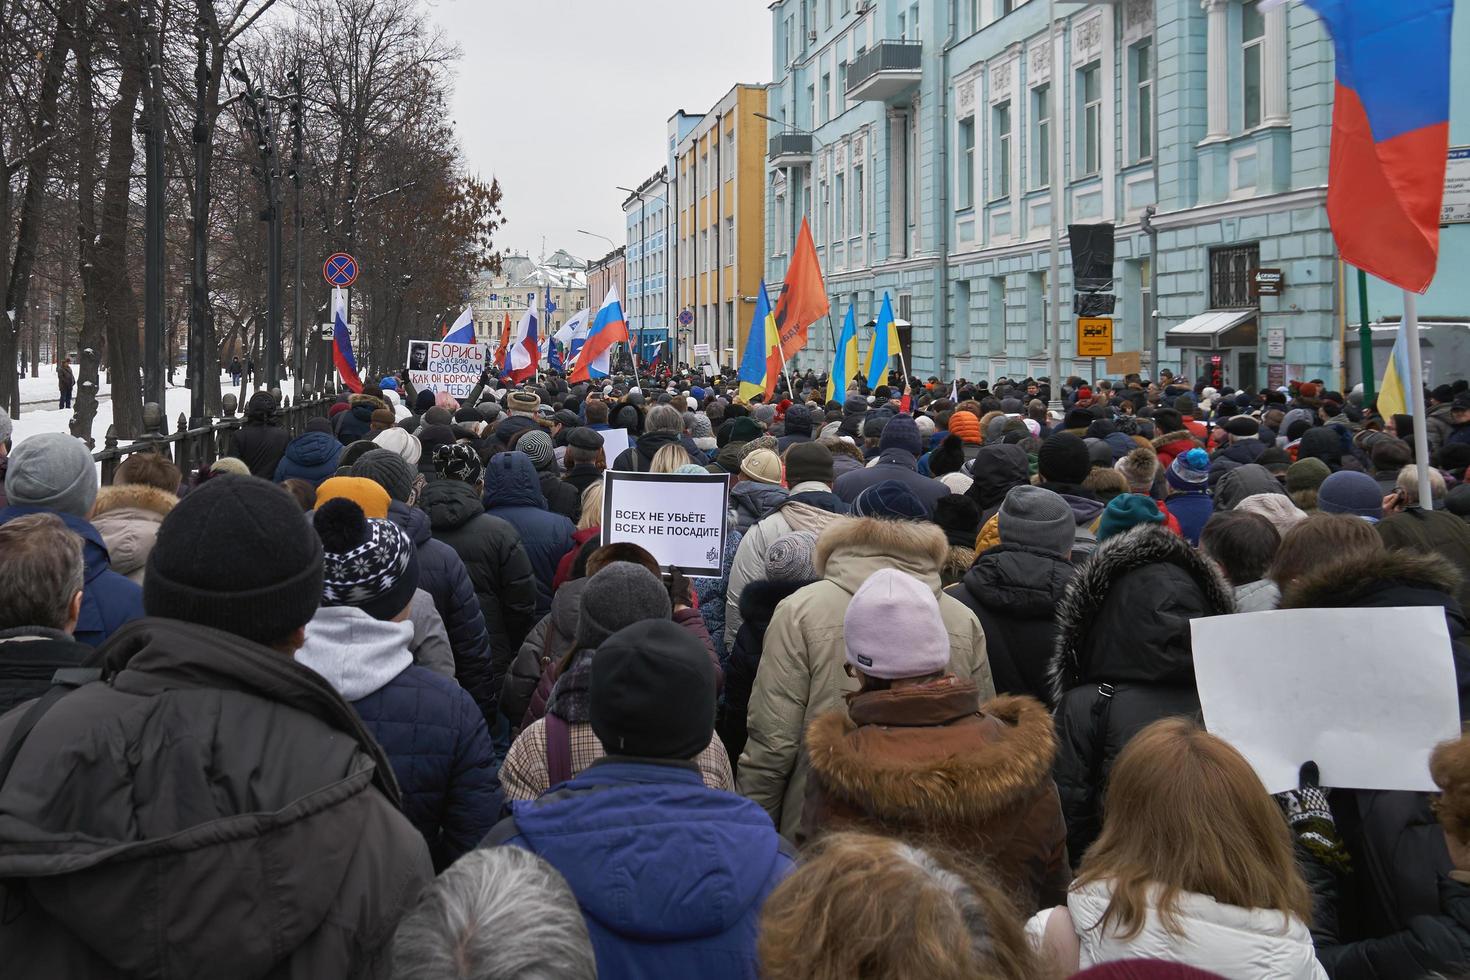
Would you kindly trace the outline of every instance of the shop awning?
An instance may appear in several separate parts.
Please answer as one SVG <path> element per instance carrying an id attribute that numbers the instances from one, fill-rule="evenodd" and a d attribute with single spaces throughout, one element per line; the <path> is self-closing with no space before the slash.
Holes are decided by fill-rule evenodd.
<path id="1" fill-rule="evenodd" d="M 1166 345 L 1173 348 L 1214 349 L 1241 347 L 1255 347 L 1258 343 L 1258 309 L 1213 310 L 1205 312 L 1169 329 L 1166 334 Z"/>

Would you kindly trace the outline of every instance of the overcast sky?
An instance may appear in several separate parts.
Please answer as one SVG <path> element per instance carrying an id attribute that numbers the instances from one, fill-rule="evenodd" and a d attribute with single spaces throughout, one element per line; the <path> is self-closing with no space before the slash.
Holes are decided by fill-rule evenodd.
<path id="1" fill-rule="evenodd" d="M 577 233 L 582 228 L 624 243 L 621 185 L 634 188 L 664 163 L 667 120 L 678 109 L 703 112 L 737 82 L 764 83 L 770 80 L 770 17 L 765 0 L 428 0 L 430 15 L 463 52 L 456 69 L 453 115 L 469 171 L 500 179 L 507 222 L 498 239 L 502 247 L 536 254 L 561 248 L 592 259 L 610 251 L 606 241 Z"/>

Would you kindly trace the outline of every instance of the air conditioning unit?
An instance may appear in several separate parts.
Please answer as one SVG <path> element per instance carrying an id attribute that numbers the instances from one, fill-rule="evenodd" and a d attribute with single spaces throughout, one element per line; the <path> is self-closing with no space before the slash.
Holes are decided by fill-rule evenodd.
<path id="1" fill-rule="evenodd" d="M 870 0 L 859 0 L 855 9 L 856 14 L 860 16 L 864 15 L 873 9 L 874 3 Z"/>
<path id="2" fill-rule="evenodd" d="M 818 36 L 818 32 L 814 30 L 808 31 L 807 38 L 809 43 L 816 43 Z"/>

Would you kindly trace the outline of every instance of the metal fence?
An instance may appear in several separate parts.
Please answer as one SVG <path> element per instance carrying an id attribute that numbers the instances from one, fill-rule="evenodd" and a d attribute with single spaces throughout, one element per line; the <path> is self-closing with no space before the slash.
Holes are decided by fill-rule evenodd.
<path id="1" fill-rule="evenodd" d="M 126 446 L 119 446 L 114 426 L 109 426 L 104 439 L 104 447 L 93 454 L 94 460 L 101 465 L 101 485 L 112 485 L 118 465 L 130 455 L 139 452 L 157 452 L 174 462 L 186 479 L 198 468 L 233 454 L 235 434 L 243 424 L 243 417 L 234 414 L 233 396 L 226 396 L 225 413 L 217 420 L 204 419 L 202 424 L 191 428 L 185 415 L 180 413 L 173 433 L 161 432 L 165 418 L 152 403 L 145 408 L 145 426 L 152 425 L 153 429 Z M 308 391 L 293 405 L 289 397 L 284 397 L 276 415 L 281 425 L 295 438 L 304 432 L 306 423 L 312 418 L 326 417 L 337 393 L 329 389 L 317 397 Z"/>

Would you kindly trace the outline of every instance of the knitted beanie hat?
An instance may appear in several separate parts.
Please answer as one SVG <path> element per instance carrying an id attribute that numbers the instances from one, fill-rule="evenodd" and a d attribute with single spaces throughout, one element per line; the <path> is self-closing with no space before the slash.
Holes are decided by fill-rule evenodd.
<path id="1" fill-rule="evenodd" d="M 740 464 L 740 472 L 744 478 L 765 484 L 780 485 L 782 478 L 781 460 L 771 449 L 759 448 L 745 455 Z"/>
<path id="2" fill-rule="evenodd" d="M 423 447 L 418 438 L 404 429 L 395 427 L 376 434 L 372 440 L 376 446 L 390 451 L 398 455 L 411 467 L 416 467 L 421 459 Z"/>
<path id="3" fill-rule="evenodd" d="M 1286 485 L 1288 490 L 1293 493 L 1301 491 L 1318 489 L 1331 474 L 1331 468 L 1321 460 L 1314 457 L 1300 460 L 1290 466 L 1287 472 Z"/>
<path id="4" fill-rule="evenodd" d="M 919 677 L 945 670 L 950 661 L 950 641 L 935 595 L 927 585 L 900 571 L 884 568 L 871 574 L 852 596 L 844 615 L 844 637 L 847 662 L 867 675 L 882 679 Z"/>
<path id="5" fill-rule="evenodd" d="M 717 690 L 715 667 L 703 645 L 683 628 L 667 620 L 638 621 L 604 639 L 591 661 L 589 711 L 591 727 L 607 754 L 659 759 L 690 760 L 709 747 L 714 731 Z"/>
<path id="6" fill-rule="evenodd" d="M 943 530 L 950 545 L 965 548 L 973 548 L 980 525 L 980 510 L 973 500 L 966 496 L 951 493 L 939 499 L 935 506 L 933 520 Z"/>
<path id="7" fill-rule="evenodd" d="M 318 506 L 313 517 L 313 525 L 322 543 L 324 554 L 322 606 L 355 606 L 378 620 L 391 620 L 408 607 L 418 586 L 419 568 L 416 549 L 407 534 L 390 521 L 367 518 L 361 507 L 348 498 L 336 498 Z"/>
<path id="8" fill-rule="evenodd" d="M 226 475 L 211 478 L 180 499 L 159 526 L 155 546 L 149 554 L 142 595 L 146 614 L 174 619 L 214 628 L 267 645 L 283 640 L 311 619 L 321 601 L 323 568 L 321 542 L 304 521 L 300 507 L 291 493 L 258 478 Z M 229 542 L 231 561 L 219 561 L 218 550 L 221 541 Z"/>
<path id="9" fill-rule="evenodd" d="M 412 494 L 417 473 L 411 465 L 397 454 L 387 449 L 377 449 L 367 453 L 351 466 L 350 472 L 353 477 L 361 477 L 372 481 L 384 489 L 393 502 L 408 503 Z"/>
<path id="10" fill-rule="evenodd" d="M 613 633 L 641 620 L 672 618 L 672 609 L 667 586 L 644 566 L 625 561 L 613 561 L 590 578 L 582 594 L 575 649 L 597 648 Z"/>
<path id="11" fill-rule="evenodd" d="M 880 452 L 893 449 L 904 450 L 917 457 L 923 450 L 922 440 L 916 424 L 912 416 L 900 414 L 892 418 L 883 428 L 879 444 Z"/>
<path id="12" fill-rule="evenodd" d="M 1008 491 L 999 509 L 997 530 L 1002 544 L 1023 547 L 1065 557 L 1071 554 L 1076 534 L 1076 519 L 1070 507 L 1061 496 L 1043 487 L 1021 484 Z"/>
<path id="13" fill-rule="evenodd" d="M 1210 461 L 1207 453 L 1201 449 L 1195 448 L 1176 456 L 1166 473 L 1166 480 L 1171 487 L 1182 492 L 1201 491 L 1206 489 L 1209 475 L 1208 470 Z"/>
<path id="14" fill-rule="evenodd" d="M 386 519 L 391 500 L 387 491 L 375 481 L 361 477 L 346 476 L 329 478 L 317 487 L 316 506 L 318 510 L 328 502 L 335 499 L 344 499 L 352 501 L 361 509 L 366 517 L 373 519 Z"/>
<path id="15" fill-rule="evenodd" d="M 551 437 L 540 428 L 524 432 L 516 441 L 514 448 L 530 457 L 534 466 L 538 472 L 554 472 L 557 462 Z"/>
<path id="16" fill-rule="evenodd" d="M 809 529 L 790 532 L 776 539 L 768 549 L 765 562 L 766 579 L 778 581 L 803 581 L 817 578 L 814 567 L 814 554 L 818 535 Z"/>
<path id="17" fill-rule="evenodd" d="M 929 519 L 930 515 L 920 498 L 906 486 L 896 480 L 888 480 L 869 487 L 861 492 L 853 502 L 852 512 L 854 516 L 896 520 L 920 521 Z"/>
<path id="18" fill-rule="evenodd" d="M 473 486 L 481 481 L 483 474 L 483 465 L 474 449 L 466 444 L 453 443 L 441 446 L 436 450 L 433 457 L 435 472 L 440 478 L 457 480 Z"/>
<path id="19" fill-rule="evenodd" d="M 1154 449 L 1141 446 L 1132 450 L 1113 464 L 1114 468 L 1124 476 L 1128 483 L 1130 491 L 1134 493 L 1147 494 L 1152 487 L 1158 467 L 1158 458 Z"/>
<path id="20" fill-rule="evenodd" d="M 1045 481 L 1073 484 L 1080 484 L 1092 466 L 1087 446 L 1081 438 L 1069 432 L 1057 432 L 1043 442 L 1038 453 L 1038 472 Z"/>
<path id="21" fill-rule="evenodd" d="M 833 456 L 828 448 L 815 442 L 806 442 L 792 445 L 785 451 L 784 458 L 787 483 L 793 487 L 806 482 L 817 482 L 830 486 L 835 479 Z"/>
<path id="22" fill-rule="evenodd" d="M 1361 517 L 1376 522 L 1382 519 L 1383 513 L 1382 508 L 1383 490 L 1370 475 L 1358 471 L 1344 470 L 1328 476 L 1318 488 L 1318 509 L 1324 513 L 1347 514 Z"/>
<path id="23" fill-rule="evenodd" d="M 1099 543 L 1142 524 L 1162 524 L 1165 518 L 1156 503 L 1148 497 L 1134 493 L 1126 493 L 1114 498 L 1104 510 L 1099 522 L 1096 536 Z"/>
<path id="24" fill-rule="evenodd" d="M 84 442 L 68 433 L 52 432 L 34 435 L 22 440 L 11 453 L 5 475 L 5 490 L 10 504 L 37 507 L 84 518 L 90 515 L 99 487 L 96 465 Z"/>

